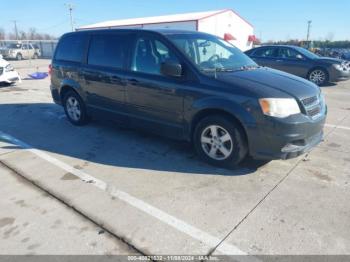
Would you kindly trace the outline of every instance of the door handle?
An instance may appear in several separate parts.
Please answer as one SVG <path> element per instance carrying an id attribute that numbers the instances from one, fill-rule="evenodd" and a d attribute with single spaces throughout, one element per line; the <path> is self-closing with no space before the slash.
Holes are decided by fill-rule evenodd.
<path id="1" fill-rule="evenodd" d="M 130 84 L 132 85 L 136 85 L 140 82 L 136 79 L 129 79 L 125 80 Z"/>
<path id="2" fill-rule="evenodd" d="M 111 83 L 123 83 L 123 82 L 122 78 L 115 76 L 111 76 L 110 79 Z"/>

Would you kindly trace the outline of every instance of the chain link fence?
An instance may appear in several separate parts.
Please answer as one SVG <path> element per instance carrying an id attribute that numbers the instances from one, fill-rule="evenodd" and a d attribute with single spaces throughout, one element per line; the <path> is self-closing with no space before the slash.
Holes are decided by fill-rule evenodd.
<path id="1" fill-rule="evenodd" d="M 0 53 L 3 57 L 3 58 L 11 60 L 12 59 L 20 60 L 25 59 L 37 59 L 35 58 L 51 59 L 54 53 L 58 40 L 0 40 Z"/>

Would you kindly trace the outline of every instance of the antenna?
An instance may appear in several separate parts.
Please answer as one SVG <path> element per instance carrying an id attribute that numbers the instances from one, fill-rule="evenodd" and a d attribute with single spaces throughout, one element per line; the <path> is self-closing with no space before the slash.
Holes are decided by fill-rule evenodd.
<path id="1" fill-rule="evenodd" d="M 73 15 L 74 5 L 70 3 L 66 3 L 65 6 L 68 8 L 69 12 L 70 19 L 71 29 L 72 33 L 74 30 L 74 24 Z"/>
<path id="2" fill-rule="evenodd" d="M 310 33 L 312 21 L 310 20 L 306 23 L 308 24 L 307 31 L 307 40 L 306 38 L 308 48 L 310 48 L 309 40 L 310 36 Z"/>

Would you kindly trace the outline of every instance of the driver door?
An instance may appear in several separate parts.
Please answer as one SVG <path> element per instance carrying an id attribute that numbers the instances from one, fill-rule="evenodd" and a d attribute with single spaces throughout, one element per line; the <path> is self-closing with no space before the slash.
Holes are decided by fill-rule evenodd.
<path id="1" fill-rule="evenodd" d="M 280 47 L 278 50 L 277 64 L 276 65 L 277 69 L 287 72 L 291 74 L 296 75 L 302 77 L 306 77 L 308 72 L 312 65 L 311 64 L 304 56 L 295 50 L 291 48 L 285 47 Z"/>
<path id="2" fill-rule="evenodd" d="M 185 77 L 177 78 L 165 76 L 160 73 L 161 64 L 167 60 L 180 63 L 180 61 L 175 53 L 163 40 L 152 34 L 143 33 L 136 35 L 133 46 L 133 50 L 131 55 L 130 68 L 126 77 L 126 101 L 129 113 L 132 115 L 136 123 L 143 127 L 154 129 L 172 131 L 178 134 L 182 131 L 183 117 L 183 109 L 184 89 L 186 85 Z"/>

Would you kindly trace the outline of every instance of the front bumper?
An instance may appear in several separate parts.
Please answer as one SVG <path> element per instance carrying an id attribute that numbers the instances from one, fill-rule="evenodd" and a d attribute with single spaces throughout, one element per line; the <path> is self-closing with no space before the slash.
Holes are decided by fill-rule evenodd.
<path id="1" fill-rule="evenodd" d="M 329 77 L 329 81 L 332 82 L 344 81 L 350 79 L 350 69 L 348 70 L 339 70 L 332 68 L 330 71 Z"/>
<path id="2" fill-rule="evenodd" d="M 2 54 L 3 58 L 6 59 L 15 59 L 16 57 L 16 53 L 5 53 L 7 54 Z"/>
<path id="3" fill-rule="evenodd" d="M 270 160 L 275 159 L 288 159 L 297 157 L 309 151 L 323 140 L 323 130 L 326 118 L 326 112 L 314 120 L 307 116 L 302 114 L 291 116 L 285 119 L 278 119 L 270 117 L 265 117 L 264 123 L 259 123 L 257 128 L 248 134 L 250 154 L 254 159 L 266 159 Z"/>
<path id="4" fill-rule="evenodd" d="M 21 78 L 17 71 L 10 71 L 8 72 L 2 72 L 4 73 L 0 75 L 0 83 L 6 83 L 11 84 L 17 82 L 21 82 Z"/>

